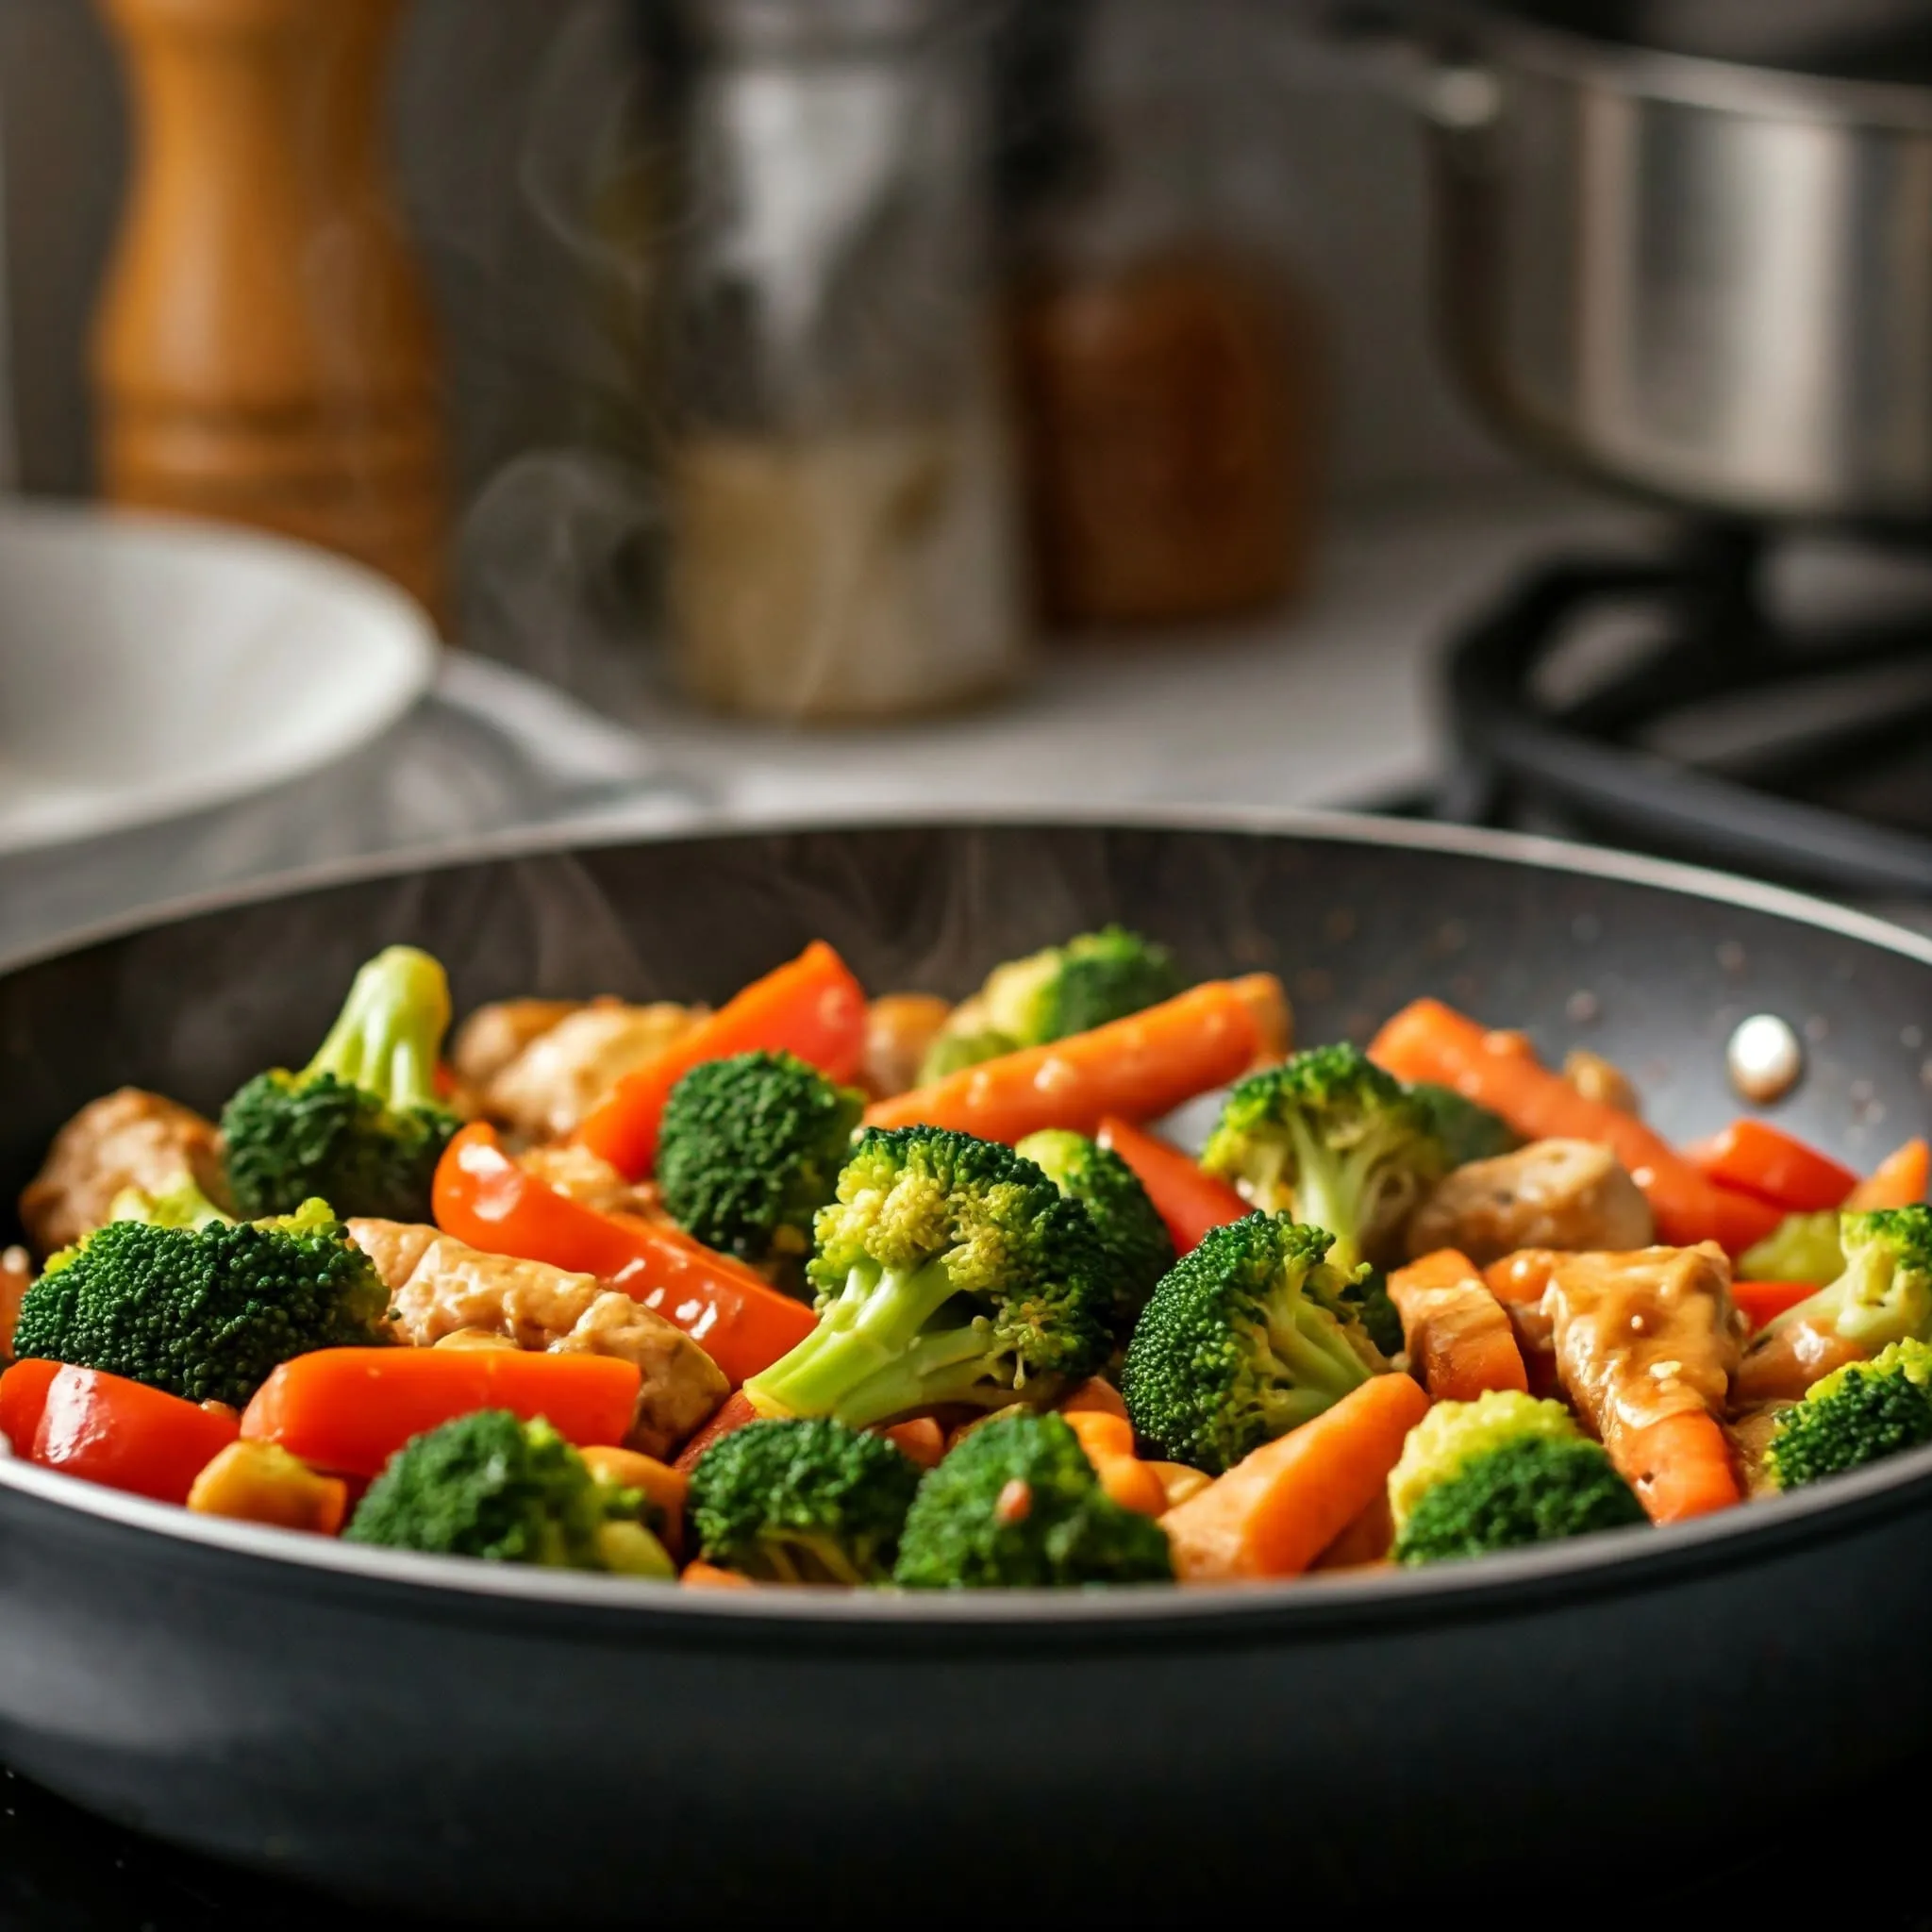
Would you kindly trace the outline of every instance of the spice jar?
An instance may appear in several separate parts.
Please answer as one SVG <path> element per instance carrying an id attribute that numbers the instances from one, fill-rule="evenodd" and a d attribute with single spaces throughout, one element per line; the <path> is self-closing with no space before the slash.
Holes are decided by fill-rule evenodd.
<path id="1" fill-rule="evenodd" d="M 1264 126 L 1241 111 L 1255 12 L 1210 1 L 1097 0 L 1089 12 L 1067 158 L 1024 224 L 1015 324 L 1037 573 L 1046 614 L 1066 625 L 1168 623 L 1236 613 L 1273 604 L 1302 583 L 1309 561 L 1315 438 L 1310 321 L 1274 239 L 1282 219 Z"/>
<path id="2" fill-rule="evenodd" d="M 672 660 L 686 691 L 730 710 L 791 719 L 882 718 L 965 702 L 1010 682 L 1024 665 L 1027 635 L 1016 478 L 991 256 L 985 43 L 963 27 L 955 0 L 689 0 L 687 25 L 696 59 L 687 108 L 691 206 L 680 236 L 670 392 L 675 414 L 669 473 Z"/>

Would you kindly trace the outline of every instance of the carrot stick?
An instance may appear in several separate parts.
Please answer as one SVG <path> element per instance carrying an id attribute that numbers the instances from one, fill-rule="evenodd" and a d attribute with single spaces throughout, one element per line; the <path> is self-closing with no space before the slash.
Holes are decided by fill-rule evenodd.
<path id="1" fill-rule="evenodd" d="M 1186 1581 L 1300 1574 L 1373 1501 L 1398 1459 L 1407 1435 L 1428 1409 L 1428 1399 L 1419 1384 L 1405 1374 L 1375 1375 L 1311 1421 L 1257 1450 L 1198 1494 L 1171 1509 L 1161 1520 L 1172 1541 L 1177 1576 Z"/>
<path id="2" fill-rule="evenodd" d="M 863 1055 L 867 1012 L 864 991 L 833 947 L 816 941 L 795 959 L 748 986 L 718 1011 L 684 1034 L 654 1059 L 625 1076 L 579 1126 L 575 1138 L 633 1180 L 652 1171 L 661 1113 L 674 1087 L 694 1065 L 754 1050 L 788 1050 L 841 1084 L 854 1077 Z"/>
<path id="3" fill-rule="evenodd" d="M 1932 1149 L 1924 1139 L 1913 1139 L 1895 1151 L 1865 1180 L 1859 1183 L 1842 1204 L 1846 1210 L 1861 1212 L 1916 1205 L 1924 1200 L 1932 1174 Z"/>
<path id="4" fill-rule="evenodd" d="M 877 1429 L 878 1433 L 895 1444 L 908 1458 L 923 1470 L 935 1467 L 945 1454 L 945 1437 L 938 1422 L 930 1416 L 921 1416 Z"/>
<path id="5" fill-rule="evenodd" d="M 728 1590 L 746 1590 L 756 1588 L 752 1580 L 741 1574 L 714 1565 L 702 1559 L 694 1559 L 680 1572 L 679 1582 L 686 1587 Z"/>
<path id="6" fill-rule="evenodd" d="M 1131 1423 L 1124 1417 L 1092 1408 L 1062 1413 L 1091 1460 L 1106 1456 L 1134 1456 L 1135 1437 Z"/>
<path id="7" fill-rule="evenodd" d="M 1239 1077 L 1256 1058 L 1260 1037 L 1251 1006 L 1226 982 L 1209 982 L 1131 1017 L 1045 1045 L 1023 1050 L 972 1066 L 941 1081 L 874 1106 L 864 1117 L 869 1125 L 888 1127 L 925 1124 L 1010 1143 L 1045 1128 L 1069 1128 L 1091 1135 L 1108 1114 L 1139 1122 L 1168 1113 L 1186 1101 Z"/>
<path id="8" fill-rule="evenodd" d="M 1454 1250 L 1441 1250 L 1396 1271 L 1389 1276 L 1388 1291 L 1401 1317 L 1406 1346 L 1415 1373 L 1435 1401 L 1468 1401 L 1490 1390 L 1528 1391 L 1528 1377 L 1509 1317 L 1468 1257 Z"/>
<path id="9" fill-rule="evenodd" d="M 1167 1489 L 1158 1471 L 1136 1456 L 1133 1424 L 1124 1417 L 1101 1408 L 1087 1407 L 1063 1412 L 1108 1494 L 1124 1507 L 1148 1516 L 1160 1516 L 1168 1507 Z"/>
<path id="10" fill-rule="evenodd" d="M 1310 1566 L 1312 1572 L 1375 1566 L 1388 1562 L 1394 1537 L 1392 1514 L 1385 1484 L 1368 1507 L 1324 1549 Z"/>
<path id="11" fill-rule="evenodd" d="M 1771 1232 L 1781 1217 L 1774 1208 L 1716 1186 L 1639 1119 L 1587 1097 L 1512 1043 L 1499 1052 L 1489 1030 L 1432 998 L 1415 1002 L 1388 1022 L 1370 1048 L 1370 1057 L 1401 1080 L 1444 1085 L 1493 1111 L 1526 1141 L 1567 1137 L 1608 1145 L 1650 1200 L 1660 1242 L 1687 1247 L 1712 1238 L 1735 1255 Z"/>
<path id="12" fill-rule="evenodd" d="M 1191 1252 L 1212 1228 L 1245 1217 L 1252 1208 L 1230 1185 L 1204 1172 L 1192 1158 L 1162 1140 L 1111 1115 L 1100 1123 L 1096 1137 L 1100 1144 L 1116 1153 L 1133 1171 L 1166 1226 L 1177 1256 Z"/>
<path id="13" fill-rule="evenodd" d="M 1686 1410 L 1624 1435 L 1610 1451 L 1621 1472 L 1633 1486 L 1652 1521 L 1660 1524 L 1683 1521 L 1740 1504 L 1741 1493 L 1728 1441 L 1716 1420 L 1707 1412 Z"/>
<path id="14" fill-rule="evenodd" d="M 758 1412 L 741 1390 L 733 1391 L 711 1418 L 691 1438 L 675 1460 L 674 1469 L 687 1475 L 713 1442 L 735 1430 L 759 1419 Z"/>
<path id="15" fill-rule="evenodd" d="M 1124 1423 L 1128 1417 L 1126 1407 L 1117 1389 L 1103 1377 L 1096 1375 L 1080 1384 L 1058 1404 L 1059 1411 L 1070 1419 L 1078 1412 L 1093 1411 L 1115 1416 Z"/>

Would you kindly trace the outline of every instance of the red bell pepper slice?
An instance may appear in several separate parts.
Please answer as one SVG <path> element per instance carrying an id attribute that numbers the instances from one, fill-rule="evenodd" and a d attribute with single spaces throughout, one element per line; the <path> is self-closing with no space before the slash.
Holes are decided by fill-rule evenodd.
<path id="1" fill-rule="evenodd" d="M 30 1457 L 49 1386 L 63 1365 L 56 1361 L 29 1357 L 12 1364 L 0 1376 L 0 1431 L 18 1457 Z"/>
<path id="2" fill-rule="evenodd" d="M 684 1446 L 673 1466 L 681 1473 L 689 1474 L 710 1447 L 724 1437 L 759 1419 L 759 1413 L 746 1394 L 741 1391 L 733 1392 L 715 1413 Z"/>
<path id="3" fill-rule="evenodd" d="M 351 1476 L 374 1476 L 410 1438 L 480 1409 L 508 1409 L 526 1420 L 541 1417 L 576 1446 L 621 1445 L 631 1426 L 642 1376 L 637 1365 L 611 1357 L 490 1349 L 341 1348 L 311 1352 L 277 1366 L 253 1398 L 240 1424 L 243 1440 L 275 1442 L 315 1468 Z"/>
<path id="4" fill-rule="evenodd" d="M 674 1087 L 694 1065 L 749 1051 L 789 1051 L 842 1085 L 854 1079 L 863 1056 L 867 1011 L 865 991 L 832 946 L 816 941 L 795 959 L 753 983 L 652 1061 L 623 1078 L 608 1097 L 581 1123 L 575 1138 L 632 1179 L 652 1172 L 662 1111 Z"/>
<path id="5" fill-rule="evenodd" d="M 1731 1284 L 1732 1300 L 1755 1332 L 1818 1291 L 1811 1283 L 1740 1281 Z"/>
<path id="6" fill-rule="evenodd" d="M 1231 1186 L 1203 1172 L 1194 1160 L 1170 1143 L 1115 1116 L 1101 1121 L 1096 1138 L 1101 1145 L 1114 1151 L 1137 1175 L 1167 1227 L 1178 1256 L 1188 1254 L 1214 1227 L 1246 1217 L 1252 1208 Z"/>
<path id="7" fill-rule="evenodd" d="M 633 1215 L 600 1213 L 530 1174 L 505 1151 L 494 1128 L 477 1122 L 458 1131 L 439 1164 L 432 1191 L 436 1222 L 446 1233 L 477 1248 L 599 1276 L 663 1316 L 701 1343 L 734 1387 L 783 1357 L 817 1325 L 811 1308 L 774 1289 L 751 1269 L 699 1243 L 674 1227 Z"/>
<path id="8" fill-rule="evenodd" d="M 1716 1184 L 1760 1198 L 1788 1212 L 1812 1212 L 1840 1207 L 1858 1185 L 1857 1174 L 1766 1121 L 1747 1118 L 1738 1120 L 1720 1133 L 1685 1150 L 1686 1157 Z"/>
<path id="9" fill-rule="evenodd" d="M 48 1383 L 31 1450 L 32 1461 L 95 1483 L 165 1502 L 184 1504 L 197 1475 L 214 1457 L 237 1439 L 240 1424 L 231 1410 L 205 1407 L 149 1386 L 94 1370 L 60 1365 Z"/>

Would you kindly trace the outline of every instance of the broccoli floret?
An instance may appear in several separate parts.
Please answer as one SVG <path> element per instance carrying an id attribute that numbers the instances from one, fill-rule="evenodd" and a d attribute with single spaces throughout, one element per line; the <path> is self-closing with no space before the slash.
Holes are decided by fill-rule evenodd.
<path id="1" fill-rule="evenodd" d="M 198 1229 L 218 1223 L 231 1223 L 233 1218 L 204 1192 L 192 1175 L 185 1173 L 169 1188 L 156 1194 L 131 1186 L 114 1196 L 108 1210 L 108 1222 L 134 1221 L 173 1227 Z"/>
<path id="2" fill-rule="evenodd" d="M 46 1358 L 117 1374 L 196 1402 L 217 1400 L 242 1407 L 277 1364 L 313 1349 L 386 1344 L 388 1290 L 325 1202 L 310 1201 L 294 1216 L 260 1223 L 211 1223 L 197 1228 L 132 1220 L 113 1221 L 54 1257 L 23 1300 L 14 1338 L 15 1357 Z"/>
<path id="3" fill-rule="evenodd" d="M 1847 1363 L 1814 1383 L 1801 1401 L 1781 1414 L 1766 1456 L 1766 1470 L 1779 1489 L 1787 1490 L 1853 1470 L 1932 1442 L 1932 1347 L 1915 1339 L 1889 1344 L 1872 1360 Z"/>
<path id="4" fill-rule="evenodd" d="M 275 1069 L 250 1079 L 228 1102 L 222 1118 L 229 1188 L 240 1211 L 248 1218 L 292 1210 L 308 1197 L 326 1198 L 340 1214 L 417 1222 L 428 1220 L 433 1171 L 458 1121 L 437 1098 L 434 1082 L 437 1058 L 450 1017 L 450 998 L 443 968 L 426 953 L 398 945 L 386 950 L 359 969 L 343 1008 L 314 1058 L 299 1074 Z"/>
<path id="5" fill-rule="evenodd" d="M 1790 1213 L 1766 1239 L 1747 1250 L 1738 1261 L 1738 1279 L 1748 1280 L 1824 1284 L 1834 1280 L 1844 1269 L 1844 1255 L 1839 1239 L 1839 1210 Z"/>
<path id="6" fill-rule="evenodd" d="M 506 1410 L 481 1410 L 462 1416 L 408 1441 L 372 1483 L 343 1533 L 346 1541 L 383 1547 L 500 1561 L 671 1578 L 675 1574 L 666 1551 L 640 1520 L 644 1504 L 636 1491 L 598 1481 L 575 1448 L 544 1420 L 523 1421 Z"/>
<path id="7" fill-rule="evenodd" d="M 670 1093 L 660 1125 L 657 1174 L 665 1206 L 679 1224 L 700 1241 L 749 1261 L 801 1262 L 810 1248 L 813 1217 L 830 1200 L 865 1104 L 862 1093 L 835 1086 L 809 1065 L 787 1053 L 752 1052 L 699 1065 L 683 1076 Z"/>
<path id="8" fill-rule="evenodd" d="M 807 1270 L 822 1318 L 813 1332 L 777 1362 L 747 1382 L 744 1392 L 767 1414 L 832 1417 L 858 1427 L 945 1402 L 998 1408 L 1016 1397 L 1044 1403 L 1068 1380 L 1090 1373 L 1106 1350 L 1107 1269 L 1090 1216 L 1080 1204 L 1064 1199 L 1037 1166 L 1000 1145 L 955 1132 L 915 1127 L 865 1132 L 839 1178 L 836 1199 L 816 1217 L 818 1251 Z"/>
<path id="9" fill-rule="evenodd" d="M 1058 1129 L 1038 1132 L 1018 1142 L 1015 1152 L 1039 1165 L 1064 1195 L 1083 1203 L 1092 1219 L 1107 1263 L 1111 1324 L 1117 1334 L 1125 1334 L 1175 1257 L 1172 1238 L 1138 1176 L 1119 1155 L 1078 1133 Z"/>
<path id="10" fill-rule="evenodd" d="M 1446 1157 L 1424 1107 L 1352 1045 L 1337 1044 L 1304 1052 L 1235 1086 L 1201 1157 L 1204 1169 L 1232 1182 L 1259 1208 L 1282 1212 L 1334 1235 L 1334 1264 L 1352 1276 L 1362 1260 L 1381 1260 L 1426 1188 L 1446 1171 Z"/>
<path id="11" fill-rule="evenodd" d="M 1400 1313 L 1389 1293 L 1386 1276 L 1379 1269 L 1368 1268 L 1342 1291 L 1341 1298 L 1355 1312 L 1368 1337 L 1379 1354 L 1391 1357 L 1402 1353 L 1406 1339 Z"/>
<path id="12" fill-rule="evenodd" d="M 931 1045 L 920 1075 L 925 1083 L 1000 1054 L 1061 1039 L 1128 1016 L 1174 996 L 1184 990 L 1183 980 L 1168 950 L 1115 924 L 995 968 L 978 993 L 961 1006 Z"/>
<path id="13" fill-rule="evenodd" d="M 1770 1338 L 1799 1323 L 1822 1328 L 1870 1350 L 1909 1339 L 1932 1341 L 1932 1206 L 1840 1213 L 1838 1233 L 1845 1263 L 1841 1272 L 1816 1293 L 1774 1319 L 1761 1333 Z"/>
<path id="14" fill-rule="evenodd" d="M 889 1580 L 903 1527 L 920 1479 L 918 1468 L 891 1441 L 828 1419 L 761 1420 L 732 1430 L 706 1451 L 691 1473 L 688 1511 L 704 1557 L 751 1576 L 785 1583 L 877 1584 Z"/>
<path id="15" fill-rule="evenodd" d="M 1431 1130 L 1442 1145 L 1447 1165 L 1454 1168 L 1514 1152 L 1524 1142 L 1501 1117 L 1446 1086 L 1420 1082 L 1407 1089 L 1412 1098 L 1424 1110 Z"/>
<path id="16" fill-rule="evenodd" d="M 1491 1391 L 1469 1403 L 1439 1403 L 1409 1435 L 1390 1482 L 1395 1560 L 1408 1566 L 1459 1558 L 1635 1524 L 1647 1520 L 1641 1505 L 1600 1444 L 1585 1438 L 1563 1406 L 1513 1391 Z"/>
<path id="17" fill-rule="evenodd" d="M 1124 1507 L 1108 1496 L 1072 1428 L 1057 1414 L 1003 1417 L 978 1427 L 922 1480 L 906 1524 L 893 1580 L 908 1589 L 1042 1588 L 1173 1581 L 1172 1555 L 1166 1537 L 1156 1522 Z"/>
<path id="18" fill-rule="evenodd" d="M 1323 1411 L 1385 1366 L 1344 1296 L 1350 1279 L 1327 1262 L 1329 1234 L 1259 1211 L 1213 1230 L 1162 1279 L 1135 1328 L 1122 1372 L 1121 1390 L 1137 1432 L 1166 1457 L 1217 1474 Z"/>

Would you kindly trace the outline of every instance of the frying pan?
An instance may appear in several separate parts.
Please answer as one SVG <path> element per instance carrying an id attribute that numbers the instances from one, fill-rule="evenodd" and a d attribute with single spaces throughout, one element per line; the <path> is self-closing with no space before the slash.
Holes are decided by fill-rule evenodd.
<path id="1" fill-rule="evenodd" d="M 1920 1454 L 1812 1491 L 1669 1532 L 1634 1531 L 1420 1575 L 1375 1572 L 1274 1587 L 921 1599 L 807 1592 L 723 1595 L 364 1550 L 176 1512 L 11 1462 L 0 1465 L 0 1757 L 85 1805 L 173 1840 L 367 1899 L 508 1920 L 810 1917 L 1192 1916 L 1266 1889 L 1285 1898 L 1457 1889 L 1481 1868 L 1706 1845 L 1762 1822 L 1771 1761 L 1781 1808 L 1904 1758 L 1932 1718 L 1923 1616 L 1932 1594 L 1932 1459 Z M 1724 1038 L 1747 1010 L 1785 1013 L 1811 1041 L 1807 1077 L 1778 1118 L 1845 1158 L 1863 1162 L 1919 1124 L 1932 945 L 1865 918 L 1708 874 L 1492 834 L 1317 817 L 1153 824 L 960 824 L 745 833 L 580 849 L 532 841 L 434 867 L 337 873 L 282 895 L 223 900 L 0 974 L 0 1187 L 10 1199 L 60 1122 L 90 1096 L 130 1079 L 210 1108 L 249 1072 L 307 1054 L 358 960 L 392 940 L 432 946 L 450 963 L 461 1006 L 515 992 L 716 998 L 821 934 L 873 985 L 968 990 L 993 960 L 1113 918 L 1170 940 L 1191 971 L 1280 970 L 1308 1041 L 1354 1034 L 1424 990 L 1529 1031 L 1546 1054 L 1585 1042 L 1636 1073 L 1667 1133 L 1708 1127 L 1738 1110 L 1721 1072 Z"/>

